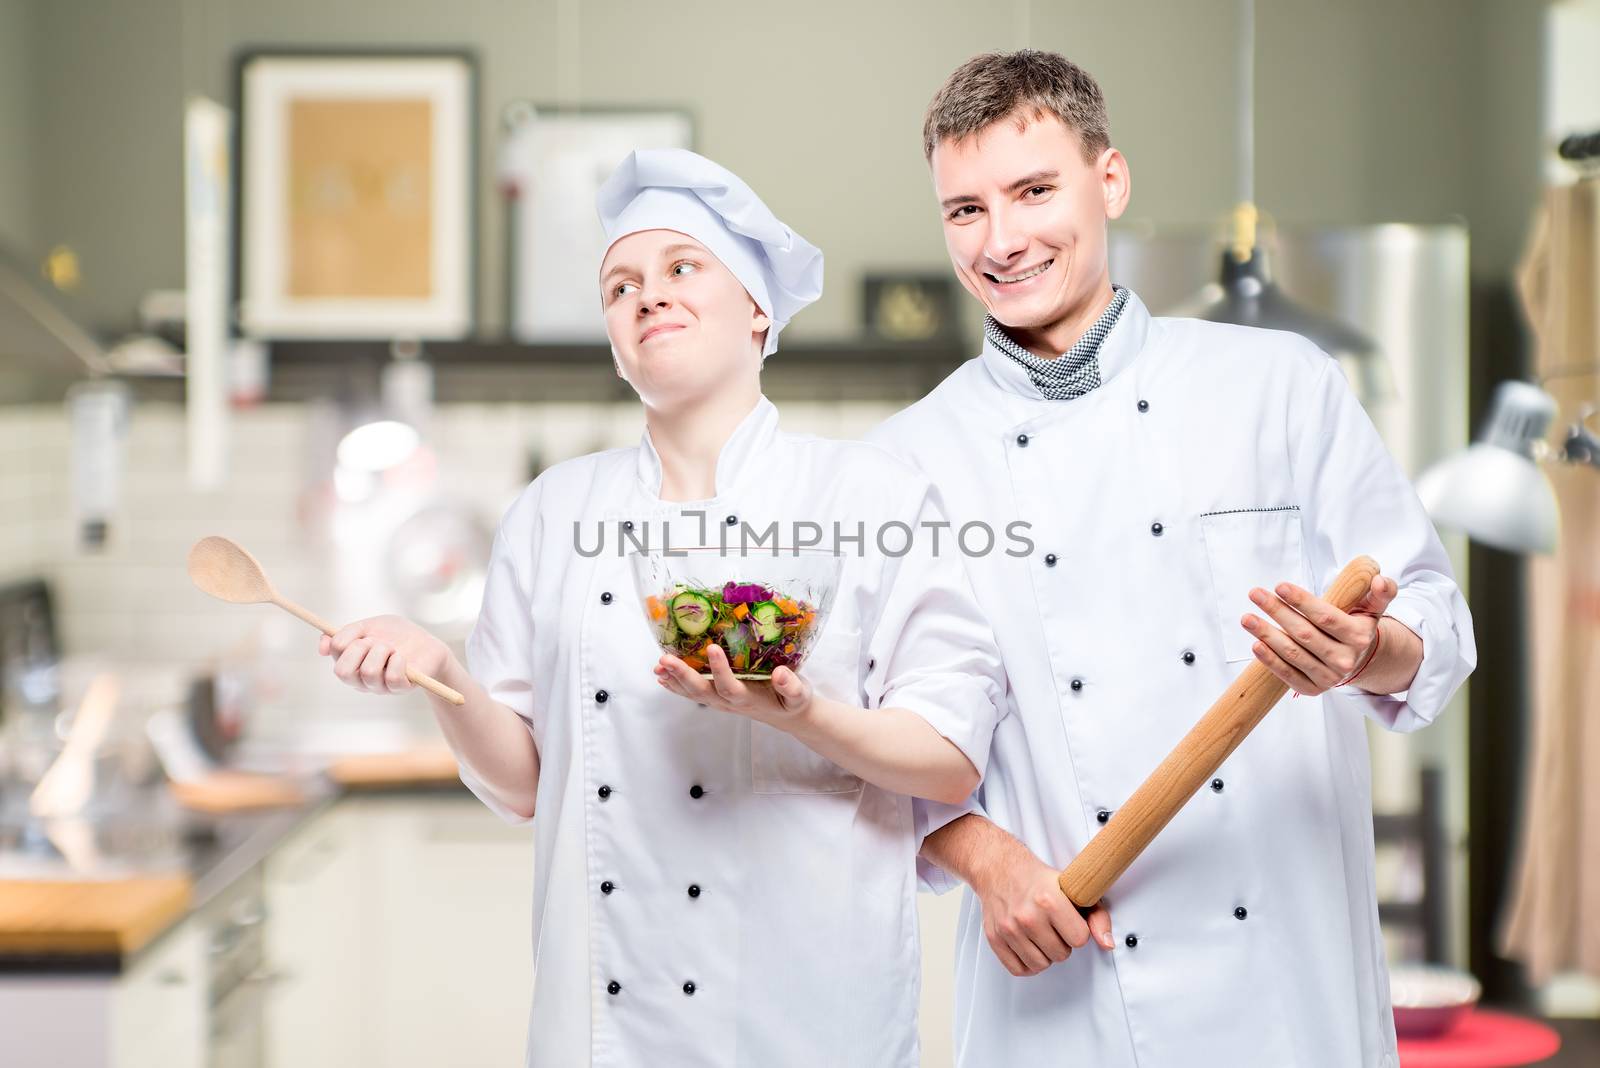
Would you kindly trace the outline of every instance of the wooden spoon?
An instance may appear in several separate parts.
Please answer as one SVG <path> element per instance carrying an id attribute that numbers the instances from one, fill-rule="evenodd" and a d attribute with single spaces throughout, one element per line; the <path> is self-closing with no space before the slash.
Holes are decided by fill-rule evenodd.
<path id="1" fill-rule="evenodd" d="M 302 607 L 281 597 L 269 582 L 259 562 L 243 547 L 223 536 L 207 536 L 194 544 L 188 558 L 188 573 L 197 588 L 214 597 L 233 603 L 273 603 L 332 637 L 338 630 L 333 625 Z M 455 705 L 464 705 L 464 697 L 455 690 L 408 666 L 406 672 L 408 681 Z"/>

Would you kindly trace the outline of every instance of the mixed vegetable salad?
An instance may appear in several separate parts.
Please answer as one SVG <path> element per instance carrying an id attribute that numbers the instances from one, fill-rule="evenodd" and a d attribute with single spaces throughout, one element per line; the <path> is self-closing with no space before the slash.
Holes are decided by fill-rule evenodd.
<path id="1" fill-rule="evenodd" d="M 759 584 L 730 582 L 718 589 L 676 585 L 659 596 L 646 597 L 646 607 L 662 648 L 698 671 L 709 672 L 707 655 L 712 644 L 722 646 L 734 673 L 747 677 L 769 677 L 778 665 L 796 669 L 811 645 L 817 618 L 817 608 L 804 600 L 786 597 Z"/>

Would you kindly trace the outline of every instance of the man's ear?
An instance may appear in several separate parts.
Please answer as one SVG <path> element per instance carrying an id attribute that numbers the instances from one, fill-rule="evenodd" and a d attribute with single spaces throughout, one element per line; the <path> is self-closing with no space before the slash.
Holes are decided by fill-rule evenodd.
<path id="1" fill-rule="evenodd" d="M 1131 176 L 1128 164 L 1122 153 L 1113 147 L 1109 147 L 1102 153 L 1097 161 L 1098 174 L 1102 185 L 1107 219 L 1117 219 L 1123 214 L 1131 198 Z"/>

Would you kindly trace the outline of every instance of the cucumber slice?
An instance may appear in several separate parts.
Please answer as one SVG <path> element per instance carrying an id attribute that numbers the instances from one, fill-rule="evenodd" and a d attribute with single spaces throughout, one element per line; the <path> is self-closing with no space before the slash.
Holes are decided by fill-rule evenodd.
<path id="1" fill-rule="evenodd" d="M 777 605 L 769 601 L 764 601 L 751 606 L 750 615 L 756 637 L 763 642 L 774 642 L 782 635 L 782 625 L 778 621 L 781 611 Z"/>
<path id="2" fill-rule="evenodd" d="M 703 595 L 691 591 L 678 594 L 672 599 L 669 613 L 673 621 L 681 632 L 692 637 L 702 635 L 712 624 L 715 614 L 711 601 Z"/>

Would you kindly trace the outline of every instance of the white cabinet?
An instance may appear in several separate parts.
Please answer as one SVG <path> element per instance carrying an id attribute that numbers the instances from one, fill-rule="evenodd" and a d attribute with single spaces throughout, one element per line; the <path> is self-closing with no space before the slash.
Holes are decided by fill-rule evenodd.
<path id="1" fill-rule="evenodd" d="M 202 1068 L 206 1063 L 207 1023 L 207 980 L 203 933 L 194 922 L 185 922 L 135 962 L 134 967 L 115 984 L 112 1001 L 111 1032 L 112 1063 L 118 1068 Z"/>
<path id="2" fill-rule="evenodd" d="M 362 846 L 356 817 L 342 804 L 321 816 L 276 849 L 265 861 L 266 955 L 269 984 L 265 996 L 263 1028 L 266 1064 L 275 1068 L 315 1068 L 363 1064 L 363 911 L 361 895 Z"/>
<path id="3" fill-rule="evenodd" d="M 205 1064 L 206 1001 L 203 939 L 193 923 L 186 923 L 168 934 L 134 961 L 133 966 L 123 975 L 0 975 L 0 1064 L 10 1068 L 202 1068 Z"/>
<path id="4" fill-rule="evenodd" d="M 445 1064 L 513 1064 L 521 1061 L 531 989 L 532 838 L 528 827 L 508 827 L 468 794 L 361 796 L 344 800 L 274 852 L 267 862 L 268 967 L 276 976 L 267 1005 L 267 1063 L 275 1068 L 380 1064 L 392 1068 Z"/>
<path id="5" fill-rule="evenodd" d="M 382 909 L 369 915 L 372 1018 L 378 1031 L 368 1051 L 372 1063 L 398 1067 L 450 1064 L 517 1064 L 522 1060 L 532 985 L 532 895 L 533 843 L 529 826 L 509 827 L 475 799 L 465 794 L 446 798 L 358 801 L 367 844 L 376 851 L 369 872 L 382 888 Z"/>

